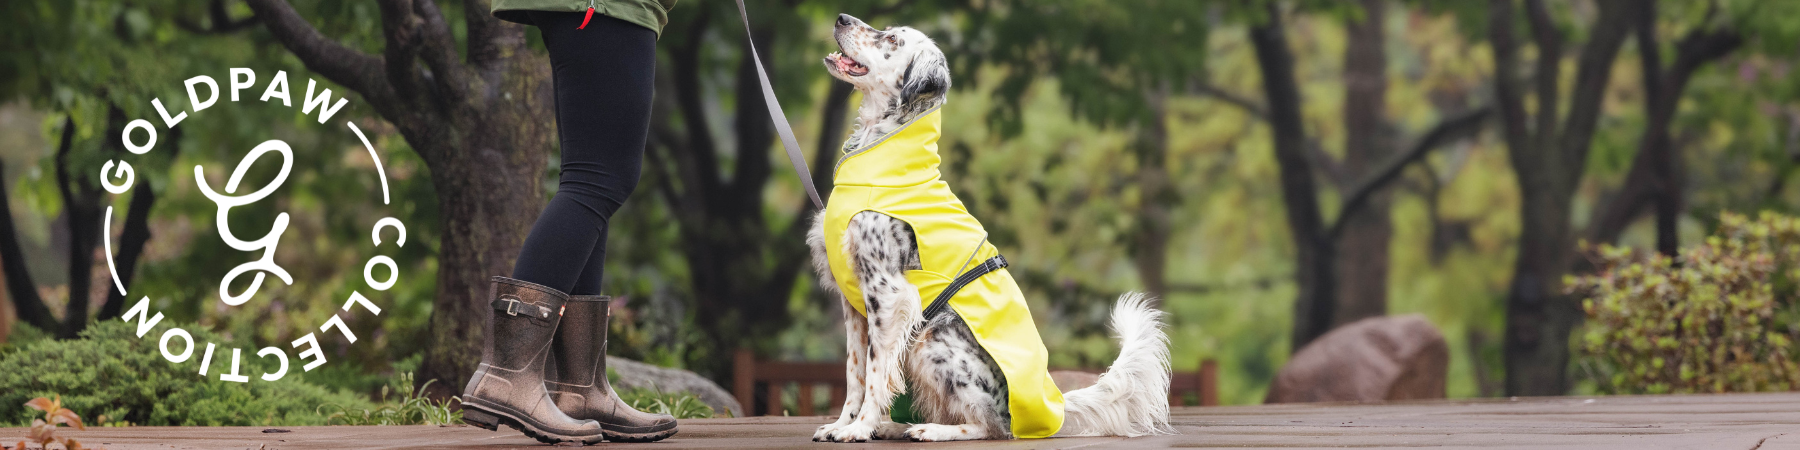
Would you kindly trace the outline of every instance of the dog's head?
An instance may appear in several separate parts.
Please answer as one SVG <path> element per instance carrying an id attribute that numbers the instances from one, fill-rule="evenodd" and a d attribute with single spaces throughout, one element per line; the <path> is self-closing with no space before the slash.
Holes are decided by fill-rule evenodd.
<path id="1" fill-rule="evenodd" d="M 930 38 L 918 30 L 908 27 L 894 27 L 878 30 L 847 14 L 840 14 L 833 34 L 841 52 L 827 55 L 823 62 L 831 75 L 852 85 L 869 96 L 882 99 L 887 109 L 910 116 L 942 103 L 951 83 L 945 56 Z"/>

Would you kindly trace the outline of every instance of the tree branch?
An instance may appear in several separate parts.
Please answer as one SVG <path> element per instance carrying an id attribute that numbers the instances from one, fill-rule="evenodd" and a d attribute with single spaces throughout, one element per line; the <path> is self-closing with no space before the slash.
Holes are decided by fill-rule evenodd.
<path id="1" fill-rule="evenodd" d="M 157 195 L 149 183 L 141 183 L 135 189 L 125 214 L 123 228 L 119 241 L 118 252 L 115 256 L 120 282 L 128 288 L 133 285 L 137 266 L 152 235 L 148 223 L 148 219 L 157 200 Z M 106 298 L 97 315 L 95 320 L 104 320 L 120 317 L 126 300 L 125 294 L 115 289 L 109 289 Z M 178 127 L 169 130 L 166 140 L 170 149 L 169 155 L 178 154 L 184 128 Z M 169 156 L 168 161 L 173 162 L 174 156 Z M 102 229 L 103 234 L 111 231 Z"/>
<path id="2" fill-rule="evenodd" d="M 818 140 L 810 174 L 800 174 L 812 177 L 815 185 L 822 188 L 821 198 L 828 202 L 836 159 L 848 120 L 849 100 L 854 89 L 850 84 L 832 80 L 824 99 Z M 818 209 L 809 201 L 803 201 L 785 230 L 778 237 L 783 243 L 772 246 L 773 252 L 777 254 L 773 275 L 769 280 L 770 286 L 764 289 L 774 292 L 790 284 L 803 270 L 810 255 L 810 248 L 803 242 L 812 224 L 812 218 Z"/>
<path id="3" fill-rule="evenodd" d="M 1542 0 L 1525 0 L 1527 16 L 1537 50 L 1537 57 L 1534 74 L 1537 103 L 1537 112 L 1534 129 L 1536 143 L 1528 151 L 1542 153 L 1555 151 L 1556 123 L 1558 116 L 1560 99 L 1558 86 L 1561 75 L 1560 69 L 1563 51 L 1563 38 Z M 1514 148 L 1513 151 L 1526 151 L 1528 148 Z"/>
<path id="4" fill-rule="evenodd" d="M 516 45 L 522 47 L 524 42 L 522 29 L 508 32 L 508 28 L 521 28 L 504 22 L 492 16 L 488 2 L 484 0 L 463 0 L 463 8 L 466 28 L 467 58 L 470 64 L 484 71 L 496 70 L 503 57 L 502 45 L 514 40 L 510 34 L 518 34 Z"/>
<path id="5" fill-rule="evenodd" d="M 1517 77 L 1518 55 L 1519 49 L 1514 35 L 1513 0 L 1489 0 L 1489 23 L 1490 43 L 1495 64 L 1495 74 L 1496 108 L 1500 115 L 1504 138 L 1510 151 L 1509 156 L 1516 161 L 1529 151 L 1531 138 L 1530 131 L 1525 127 L 1528 117 L 1523 105 L 1523 89 Z"/>
<path id="6" fill-rule="evenodd" d="M 735 95 L 734 127 L 736 134 L 735 148 L 737 153 L 731 175 L 731 188 L 716 198 L 726 202 L 711 207 L 747 216 L 758 216 L 761 208 L 763 188 L 773 171 L 768 153 L 776 139 L 773 126 L 761 89 L 753 57 L 766 61 L 771 61 L 772 48 L 767 45 L 756 48 L 756 54 L 752 54 L 747 43 L 741 47 L 743 58 L 739 60 L 735 78 Z M 756 42 L 774 43 L 774 30 L 752 22 Z M 770 78 L 775 77 L 777 68 L 772 65 L 764 64 Z"/>
<path id="7" fill-rule="evenodd" d="M 284 0 L 245 0 L 272 35 L 309 69 L 351 90 L 358 92 L 377 109 L 391 111 L 397 106 L 394 92 L 385 82 L 387 77 L 379 58 L 352 49 L 323 37 Z"/>
<path id="8" fill-rule="evenodd" d="M 92 304 L 92 291 L 94 252 L 102 232 L 100 203 L 103 191 L 88 178 L 72 173 L 70 160 L 74 125 L 72 117 L 65 122 L 59 149 L 54 158 L 56 180 L 63 202 L 63 208 L 69 233 L 68 282 L 68 301 L 65 306 L 64 323 L 58 334 L 58 338 L 69 339 L 76 338 L 89 319 L 89 311 Z M 106 147 L 118 149 L 124 146 L 115 136 L 120 136 L 126 120 L 124 112 L 115 105 L 109 105 L 106 133 Z"/>
<path id="9" fill-rule="evenodd" d="M 421 73 L 416 69 L 421 38 L 418 24 L 423 21 L 412 13 L 412 0 L 379 0 L 385 44 L 382 57 L 387 81 L 402 101 L 414 106 L 430 101 L 422 89 L 426 83 Z"/>
<path id="10" fill-rule="evenodd" d="M 1609 81 L 1616 56 L 1630 27 L 1629 21 L 1615 19 L 1628 9 L 1620 0 L 1601 0 L 1590 37 L 1579 58 L 1576 81 L 1573 87 L 1568 116 L 1562 130 L 1558 149 L 1562 154 L 1567 170 L 1559 188 L 1566 190 L 1572 189 L 1583 173 L 1605 95 L 1605 88 Z"/>
<path id="11" fill-rule="evenodd" d="M 468 72 L 458 59 L 457 44 L 450 28 L 433 0 L 415 0 L 413 4 L 413 12 L 420 20 L 418 31 L 420 54 L 428 67 L 432 70 L 434 84 L 439 94 L 432 99 L 445 105 L 461 103 L 468 98 L 472 90 L 468 77 Z M 464 14 L 487 15 L 481 12 L 469 11 Z"/>
<path id="12" fill-rule="evenodd" d="M 1266 122 L 1270 120 L 1269 113 L 1263 105 L 1254 100 L 1209 83 L 1194 81 L 1188 84 L 1187 88 L 1190 94 L 1207 96 L 1235 107 L 1258 120 Z M 1339 160 L 1331 155 L 1314 139 L 1308 138 L 1305 142 L 1307 156 L 1318 165 L 1317 169 L 1327 178 L 1336 183 L 1343 182 L 1345 169 Z"/>
<path id="13" fill-rule="evenodd" d="M 1362 206 L 1373 194 L 1397 178 L 1406 166 L 1420 159 L 1434 149 L 1457 140 L 1475 135 L 1495 111 L 1493 107 L 1481 107 L 1463 114 L 1443 120 L 1405 152 L 1391 157 L 1379 165 L 1367 176 L 1348 190 L 1340 212 L 1330 231 L 1330 235 L 1334 240 L 1341 236 L 1352 213 Z"/>
<path id="14" fill-rule="evenodd" d="M 1654 12 L 1653 7 L 1640 10 L 1634 28 L 1643 66 L 1646 95 L 1645 105 L 1649 119 L 1631 168 L 1622 187 L 1595 213 L 1589 235 L 1596 242 L 1614 244 L 1631 223 L 1651 205 L 1657 205 L 1658 251 L 1671 255 L 1679 249 L 1675 227 L 1680 205 L 1680 179 L 1675 165 L 1678 153 L 1668 133 L 1680 98 L 1691 75 L 1706 63 L 1724 57 L 1743 43 L 1742 36 L 1732 30 L 1692 29 L 1677 45 L 1677 55 L 1672 65 L 1665 69 L 1660 65 L 1660 49 L 1654 34 Z"/>
<path id="15" fill-rule="evenodd" d="M 1262 120 L 1268 120 L 1268 110 L 1256 101 L 1208 83 L 1200 82 L 1195 82 L 1188 85 L 1191 93 L 1207 96 L 1238 108 L 1250 115 Z"/>
<path id="16" fill-rule="evenodd" d="M 1325 233 L 1324 222 L 1318 207 L 1317 192 L 1306 152 L 1300 93 L 1294 74 L 1294 61 L 1286 39 L 1280 10 L 1273 1 L 1266 5 L 1266 22 L 1252 27 L 1249 34 L 1263 79 L 1263 89 L 1267 102 L 1287 221 L 1297 249 L 1296 281 L 1300 291 L 1295 304 L 1295 321 L 1290 348 L 1296 351 L 1328 330 L 1335 308 L 1333 275 L 1334 246 Z"/>
<path id="17" fill-rule="evenodd" d="M 670 59 L 674 67 L 673 79 L 677 104 L 686 136 L 683 153 L 671 155 L 682 169 L 680 181 L 691 186 L 686 193 L 690 200 L 708 203 L 704 193 L 713 192 L 722 183 L 716 158 L 717 145 L 713 139 L 706 115 L 702 93 L 700 53 L 704 45 L 704 35 L 711 18 L 710 9 L 702 8 L 700 13 L 688 27 L 688 32 L 681 43 L 671 46 Z"/>

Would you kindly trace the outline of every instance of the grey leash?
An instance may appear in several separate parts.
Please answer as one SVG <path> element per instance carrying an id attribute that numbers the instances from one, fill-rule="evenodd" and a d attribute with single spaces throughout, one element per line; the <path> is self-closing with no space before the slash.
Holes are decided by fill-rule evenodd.
<path id="1" fill-rule="evenodd" d="M 816 208 L 823 209 L 824 204 L 814 184 L 811 173 L 789 124 L 777 100 L 763 66 L 757 54 L 743 0 L 736 0 L 746 32 L 746 42 L 750 48 L 749 57 L 755 62 L 755 66 L 766 105 L 769 111 L 775 129 L 781 140 L 803 186 Z"/>

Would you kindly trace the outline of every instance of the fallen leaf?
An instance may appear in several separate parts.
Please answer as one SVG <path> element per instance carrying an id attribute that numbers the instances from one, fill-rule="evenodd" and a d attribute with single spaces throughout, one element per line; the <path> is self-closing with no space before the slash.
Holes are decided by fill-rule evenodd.
<path id="1" fill-rule="evenodd" d="M 64 424 L 69 424 L 81 430 L 86 430 L 79 415 L 71 410 L 65 409 L 60 409 L 52 414 L 52 421 Z"/>

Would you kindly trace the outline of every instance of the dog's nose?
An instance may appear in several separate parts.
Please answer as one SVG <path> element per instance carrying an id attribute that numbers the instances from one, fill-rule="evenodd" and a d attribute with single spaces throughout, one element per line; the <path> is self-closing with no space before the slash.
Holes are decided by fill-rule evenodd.
<path id="1" fill-rule="evenodd" d="M 852 24 L 854 19 L 853 17 L 847 14 L 840 14 L 837 20 L 837 25 L 842 26 L 847 26 Z"/>

